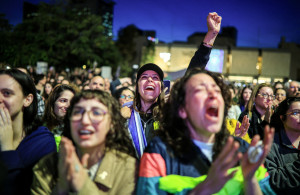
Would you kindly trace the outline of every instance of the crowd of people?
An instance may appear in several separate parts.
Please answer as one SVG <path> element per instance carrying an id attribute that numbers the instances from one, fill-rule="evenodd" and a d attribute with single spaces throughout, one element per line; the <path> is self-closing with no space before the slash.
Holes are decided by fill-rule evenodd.
<path id="1" fill-rule="evenodd" d="M 0 71 L 0 194 L 190 194 L 300 194 L 300 85 L 298 81 L 254 84 L 250 83 L 239 88 L 232 84 L 225 82 L 221 74 L 205 70 L 213 44 L 220 30 L 222 17 L 214 12 L 208 14 L 207 21 L 208 30 L 206 36 L 191 60 L 184 76 L 174 81 L 168 94 L 163 82 L 165 74 L 158 65 L 151 63 L 145 64 L 138 69 L 135 81 L 128 77 L 111 81 L 100 76 L 98 71 L 85 71 L 76 69 L 71 73 L 61 72 L 57 74 L 52 68 L 45 74 L 37 74 L 33 71 L 22 68 L 4 69 Z"/>

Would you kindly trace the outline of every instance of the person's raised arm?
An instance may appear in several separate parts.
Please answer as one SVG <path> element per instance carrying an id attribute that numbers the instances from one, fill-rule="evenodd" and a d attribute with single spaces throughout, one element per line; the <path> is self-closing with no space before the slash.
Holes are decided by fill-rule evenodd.
<path id="1" fill-rule="evenodd" d="M 209 13 L 208 17 L 207 15 L 207 20 L 208 32 L 207 32 L 205 37 L 203 41 L 204 46 L 211 47 L 212 47 L 218 34 L 220 30 L 221 23 L 222 17 L 217 14 L 216 12 L 211 12 L 213 13 Z"/>
<path id="2" fill-rule="evenodd" d="M 209 57 L 212 47 L 214 44 L 216 38 L 220 30 L 222 17 L 217 14 L 216 12 L 213 12 L 208 14 L 207 19 L 208 32 L 206 34 L 204 39 L 199 48 L 195 53 L 192 59 L 191 60 L 187 70 L 198 67 L 202 68 L 206 68 L 205 67 L 209 59 Z"/>

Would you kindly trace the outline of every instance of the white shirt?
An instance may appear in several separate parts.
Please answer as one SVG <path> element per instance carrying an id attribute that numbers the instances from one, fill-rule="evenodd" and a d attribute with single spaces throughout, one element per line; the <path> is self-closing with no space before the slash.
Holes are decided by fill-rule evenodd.
<path id="1" fill-rule="evenodd" d="M 211 163 L 212 162 L 213 150 L 213 143 L 207 143 L 203 142 L 193 139 L 194 144 L 199 148 L 208 159 Z"/>

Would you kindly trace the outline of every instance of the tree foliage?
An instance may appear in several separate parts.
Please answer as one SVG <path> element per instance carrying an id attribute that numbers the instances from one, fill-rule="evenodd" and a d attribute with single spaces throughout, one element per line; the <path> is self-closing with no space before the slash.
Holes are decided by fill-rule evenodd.
<path id="1" fill-rule="evenodd" d="M 15 50 L 12 43 L 12 25 L 10 25 L 8 20 L 6 19 L 4 14 L 0 14 L 0 55 L 1 53 L 0 58 L 3 60 L 0 60 L 0 67 L 1 67 L 7 64 L 6 62 L 9 59 L 13 58 L 14 54 L 14 50 Z"/>
<path id="2" fill-rule="evenodd" d="M 116 45 L 118 48 L 121 54 L 123 59 L 121 68 L 123 73 L 124 72 L 131 72 L 132 70 L 132 65 L 137 63 L 142 64 L 148 63 L 150 62 L 152 63 L 154 59 L 155 49 L 155 43 L 151 41 L 148 41 L 147 38 L 142 30 L 138 29 L 135 25 L 132 24 L 120 29 L 118 33 L 118 39 L 116 43 Z M 142 53 L 136 51 L 140 50 L 143 49 Z"/>
<path id="3" fill-rule="evenodd" d="M 141 61 L 142 64 L 151 63 L 155 62 L 154 61 L 155 49 L 155 43 L 150 41 L 148 41 L 148 44 L 143 48 L 143 52 L 141 53 L 143 53 Z"/>
<path id="4" fill-rule="evenodd" d="M 135 37 L 136 39 L 139 35 L 139 31 L 141 31 L 134 25 L 132 24 L 120 29 L 118 32 L 118 40 L 116 41 L 116 45 L 122 57 L 122 61 L 121 72 L 128 74 L 132 71 L 132 69 L 133 61 L 136 55 L 136 46 Z"/>
<path id="5" fill-rule="evenodd" d="M 115 70 L 121 59 L 120 54 L 112 40 L 104 35 L 104 28 L 101 24 L 101 17 L 96 15 L 91 14 L 86 10 L 77 9 L 60 6 L 56 6 L 45 4 L 41 4 L 39 7 L 38 16 L 25 20 L 20 24 L 15 27 L 9 38 L 11 42 L 11 50 L 15 51 L 13 56 L 0 57 L 0 62 L 4 62 L 13 65 L 18 66 L 35 65 L 37 61 L 46 61 L 50 66 L 54 66 L 59 69 L 79 67 L 83 65 L 91 66 L 95 60 L 100 66 L 111 66 Z"/>

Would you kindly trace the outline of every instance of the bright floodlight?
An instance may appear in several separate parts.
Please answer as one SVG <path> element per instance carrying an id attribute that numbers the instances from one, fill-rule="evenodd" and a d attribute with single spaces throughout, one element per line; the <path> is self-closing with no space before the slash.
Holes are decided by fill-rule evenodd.
<path id="1" fill-rule="evenodd" d="M 162 58 L 165 63 L 169 61 L 171 56 L 171 53 L 160 53 L 160 58 Z"/>

